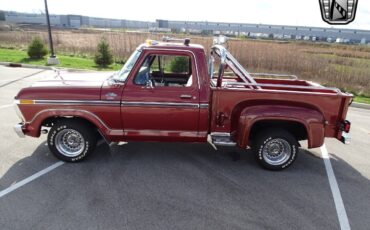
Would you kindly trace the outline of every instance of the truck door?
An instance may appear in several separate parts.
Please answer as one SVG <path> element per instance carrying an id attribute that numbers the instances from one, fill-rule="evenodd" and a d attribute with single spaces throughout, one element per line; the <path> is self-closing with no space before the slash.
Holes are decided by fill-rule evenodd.
<path id="1" fill-rule="evenodd" d="M 198 78 L 193 53 L 186 51 L 174 51 L 144 50 L 137 64 L 130 75 L 127 82 L 122 95 L 121 108 L 121 113 L 123 124 L 124 134 L 128 140 L 192 141 L 197 141 L 199 138 L 198 128 L 199 116 L 199 91 Z"/>

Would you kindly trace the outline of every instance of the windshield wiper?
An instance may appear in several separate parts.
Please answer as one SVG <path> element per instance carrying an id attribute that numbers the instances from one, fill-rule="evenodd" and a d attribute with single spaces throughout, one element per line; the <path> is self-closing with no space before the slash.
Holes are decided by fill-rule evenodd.
<path id="1" fill-rule="evenodd" d="M 120 83 L 124 82 L 124 80 L 122 80 L 116 77 L 118 75 L 119 71 L 117 71 L 113 73 L 112 76 L 109 77 L 109 80 L 111 80 L 115 82 Z"/>
<path id="2" fill-rule="evenodd" d="M 122 80 L 118 78 L 113 77 L 110 79 L 116 83 L 124 83 L 124 80 Z"/>

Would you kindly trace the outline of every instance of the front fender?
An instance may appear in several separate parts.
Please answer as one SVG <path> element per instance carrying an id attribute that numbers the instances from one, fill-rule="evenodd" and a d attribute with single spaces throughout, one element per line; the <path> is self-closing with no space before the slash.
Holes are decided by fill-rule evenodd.
<path id="1" fill-rule="evenodd" d="M 105 136 L 114 135 L 115 130 L 110 129 L 98 116 L 90 112 L 85 110 L 69 109 L 47 109 L 39 112 L 29 121 L 25 123 L 25 131 L 27 135 L 35 137 L 40 137 L 40 132 L 41 126 L 44 121 L 49 118 L 56 117 L 78 117 L 86 120 L 90 122 L 96 126 Z"/>
<path id="2" fill-rule="evenodd" d="M 239 117 L 237 134 L 236 135 L 236 140 L 238 144 L 241 148 L 246 148 L 249 142 L 250 132 L 254 124 L 257 122 L 265 120 L 268 121 L 284 121 L 295 122 L 299 123 L 305 127 L 307 133 L 308 141 L 308 147 L 311 148 L 320 147 L 324 143 L 325 131 L 324 127 L 325 125 L 325 120 L 323 115 L 318 111 L 313 109 L 301 107 L 294 106 L 274 105 L 261 105 L 257 106 L 253 106 L 243 109 Z"/>

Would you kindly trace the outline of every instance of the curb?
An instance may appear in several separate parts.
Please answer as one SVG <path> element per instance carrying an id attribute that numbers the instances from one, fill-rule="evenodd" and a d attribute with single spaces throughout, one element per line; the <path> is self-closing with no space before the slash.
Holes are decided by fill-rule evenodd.
<path id="1" fill-rule="evenodd" d="M 15 67 L 30 68 L 40 69 L 51 70 L 53 69 L 53 67 L 47 66 L 42 66 L 27 64 L 16 63 L 8 62 L 0 62 L 0 65 L 11 67 Z"/>
<path id="2" fill-rule="evenodd" d="M 65 68 L 61 67 L 45 66 L 36 65 L 17 63 L 7 62 L 0 62 L 0 65 L 2 65 L 4 66 L 18 68 L 18 67 L 25 68 L 41 69 L 46 70 L 55 70 L 55 69 L 68 71 L 71 72 L 81 72 L 79 71 L 88 72 L 94 72 L 94 70 L 84 69 Z"/>
<path id="3" fill-rule="evenodd" d="M 370 110 L 370 104 L 360 103 L 353 102 L 351 106 L 351 107 L 356 108 L 358 108 Z"/>

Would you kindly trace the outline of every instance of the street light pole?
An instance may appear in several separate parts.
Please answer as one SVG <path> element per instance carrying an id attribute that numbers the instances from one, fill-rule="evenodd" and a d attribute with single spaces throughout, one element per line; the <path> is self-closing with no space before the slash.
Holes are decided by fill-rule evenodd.
<path id="1" fill-rule="evenodd" d="M 47 0 L 44 0 L 45 6 L 45 10 L 47 23 L 48 29 L 49 43 L 51 54 L 49 58 L 48 59 L 48 64 L 53 65 L 59 64 L 59 61 L 56 56 L 54 50 L 52 37 L 50 21 L 48 9 Z"/>

